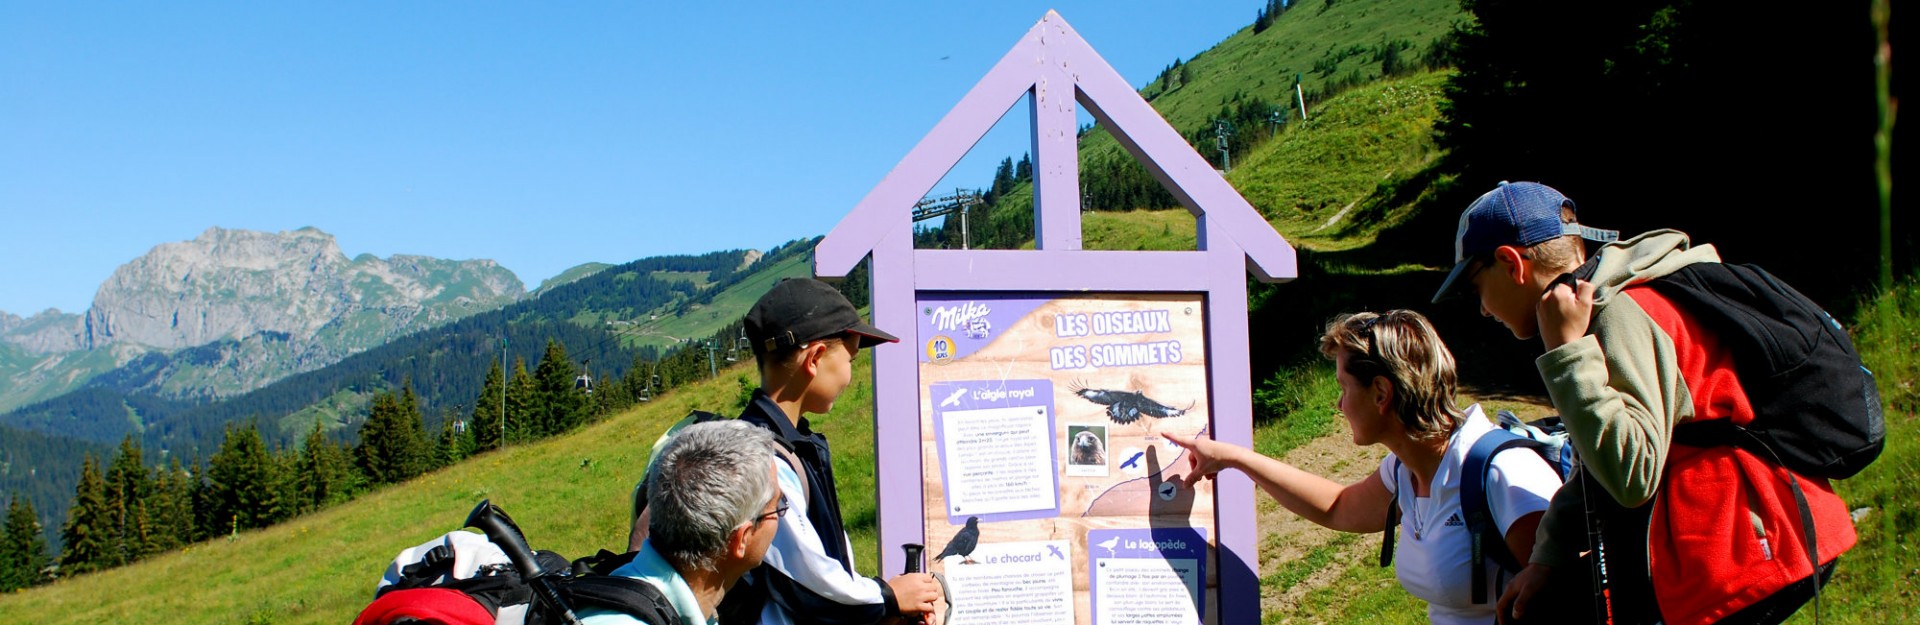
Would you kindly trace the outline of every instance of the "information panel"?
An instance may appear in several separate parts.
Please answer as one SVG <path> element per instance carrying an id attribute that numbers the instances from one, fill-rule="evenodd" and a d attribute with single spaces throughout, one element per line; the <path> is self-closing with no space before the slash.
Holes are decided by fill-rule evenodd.
<path id="1" fill-rule="evenodd" d="M 1212 482 L 1185 489 L 1171 476 L 1185 473 L 1183 451 L 1161 435 L 1202 436 L 1209 422 L 1204 297 L 1198 294 L 952 294 L 922 294 L 917 300 L 919 365 L 925 531 L 931 572 L 941 572 L 950 584 L 953 624 L 988 623 L 1179 625 L 1214 622 L 1218 591 Z"/>

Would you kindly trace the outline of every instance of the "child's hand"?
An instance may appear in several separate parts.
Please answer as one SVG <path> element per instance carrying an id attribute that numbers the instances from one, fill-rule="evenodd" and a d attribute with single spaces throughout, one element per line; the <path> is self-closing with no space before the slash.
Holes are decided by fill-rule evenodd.
<path id="1" fill-rule="evenodd" d="M 1597 288 L 1593 283 L 1564 276 L 1548 286 L 1537 305 L 1536 314 L 1540 336 L 1546 349 L 1550 351 L 1578 339 L 1587 333 Z"/>
<path id="2" fill-rule="evenodd" d="M 931 575 L 923 573 L 909 573 L 886 580 L 893 593 L 901 615 L 912 621 L 934 613 L 937 601 L 943 599 L 940 584 Z"/>
<path id="3" fill-rule="evenodd" d="M 1525 618 L 1528 605 L 1534 596 L 1546 582 L 1551 573 L 1550 567 L 1537 564 L 1529 564 L 1509 582 L 1496 604 L 1497 622 L 1503 625 L 1513 621 Z"/>

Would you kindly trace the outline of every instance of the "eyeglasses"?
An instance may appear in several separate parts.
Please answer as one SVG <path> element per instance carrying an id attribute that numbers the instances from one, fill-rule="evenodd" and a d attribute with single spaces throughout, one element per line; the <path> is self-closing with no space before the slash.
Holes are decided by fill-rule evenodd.
<path id="1" fill-rule="evenodd" d="M 1464 276 L 1465 286 L 1473 296 L 1478 297 L 1478 287 L 1476 283 L 1477 275 L 1496 262 L 1496 256 L 1492 253 L 1487 253 L 1474 257 L 1472 267 L 1468 273 Z M 1522 260 L 1534 260 L 1530 253 L 1519 253 L 1518 258 Z"/>
<path id="2" fill-rule="evenodd" d="M 790 509 L 790 505 L 784 494 L 782 494 L 776 507 L 773 511 L 759 515 L 755 519 L 754 523 L 756 524 L 770 520 L 776 520 L 784 515 Z"/>
<path id="3" fill-rule="evenodd" d="M 1486 258 L 1481 258 L 1473 261 L 1470 271 L 1465 276 L 1464 286 L 1466 291 L 1477 298 L 1478 296 L 1478 289 L 1476 281 L 1478 274 L 1485 270 L 1487 264 L 1490 259 Z"/>

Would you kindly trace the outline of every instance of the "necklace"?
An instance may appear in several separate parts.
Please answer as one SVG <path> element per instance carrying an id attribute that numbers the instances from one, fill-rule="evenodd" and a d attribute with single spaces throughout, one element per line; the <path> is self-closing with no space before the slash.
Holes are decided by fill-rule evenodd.
<path id="1" fill-rule="evenodd" d="M 1410 524 L 1414 532 L 1414 538 L 1419 541 L 1422 537 L 1425 524 L 1424 517 L 1420 508 L 1422 498 L 1414 495 L 1412 505 L 1410 509 L 1412 519 Z"/>

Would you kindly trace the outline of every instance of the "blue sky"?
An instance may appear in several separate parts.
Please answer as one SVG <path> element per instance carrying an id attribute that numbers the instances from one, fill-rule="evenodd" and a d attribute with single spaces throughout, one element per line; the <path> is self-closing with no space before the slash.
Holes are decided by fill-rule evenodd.
<path id="1" fill-rule="evenodd" d="M 49 308 L 80 313 L 112 270 L 164 242 L 190 240 L 211 226 L 275 232 L 313 226 L 334 235 L 345 253 L 497 259 L 531 288 L 572 265 L 735 248 L 765 249 L 791 239 L 824 234 L 876 184 L 1048 9 L 1056 9 L 1128 82 L 1142 86 L 1173 60 L 1189 58 L 1251 23 L 1263 2 L 1011 1 L 848 3 L 453 2 L 55 3 L 0 0 L 0 310 L 24 316 Z M 936 189 L 985 185 L 999 160 L 1027 150 L 1025 114 L 1009 115 Z"/>

